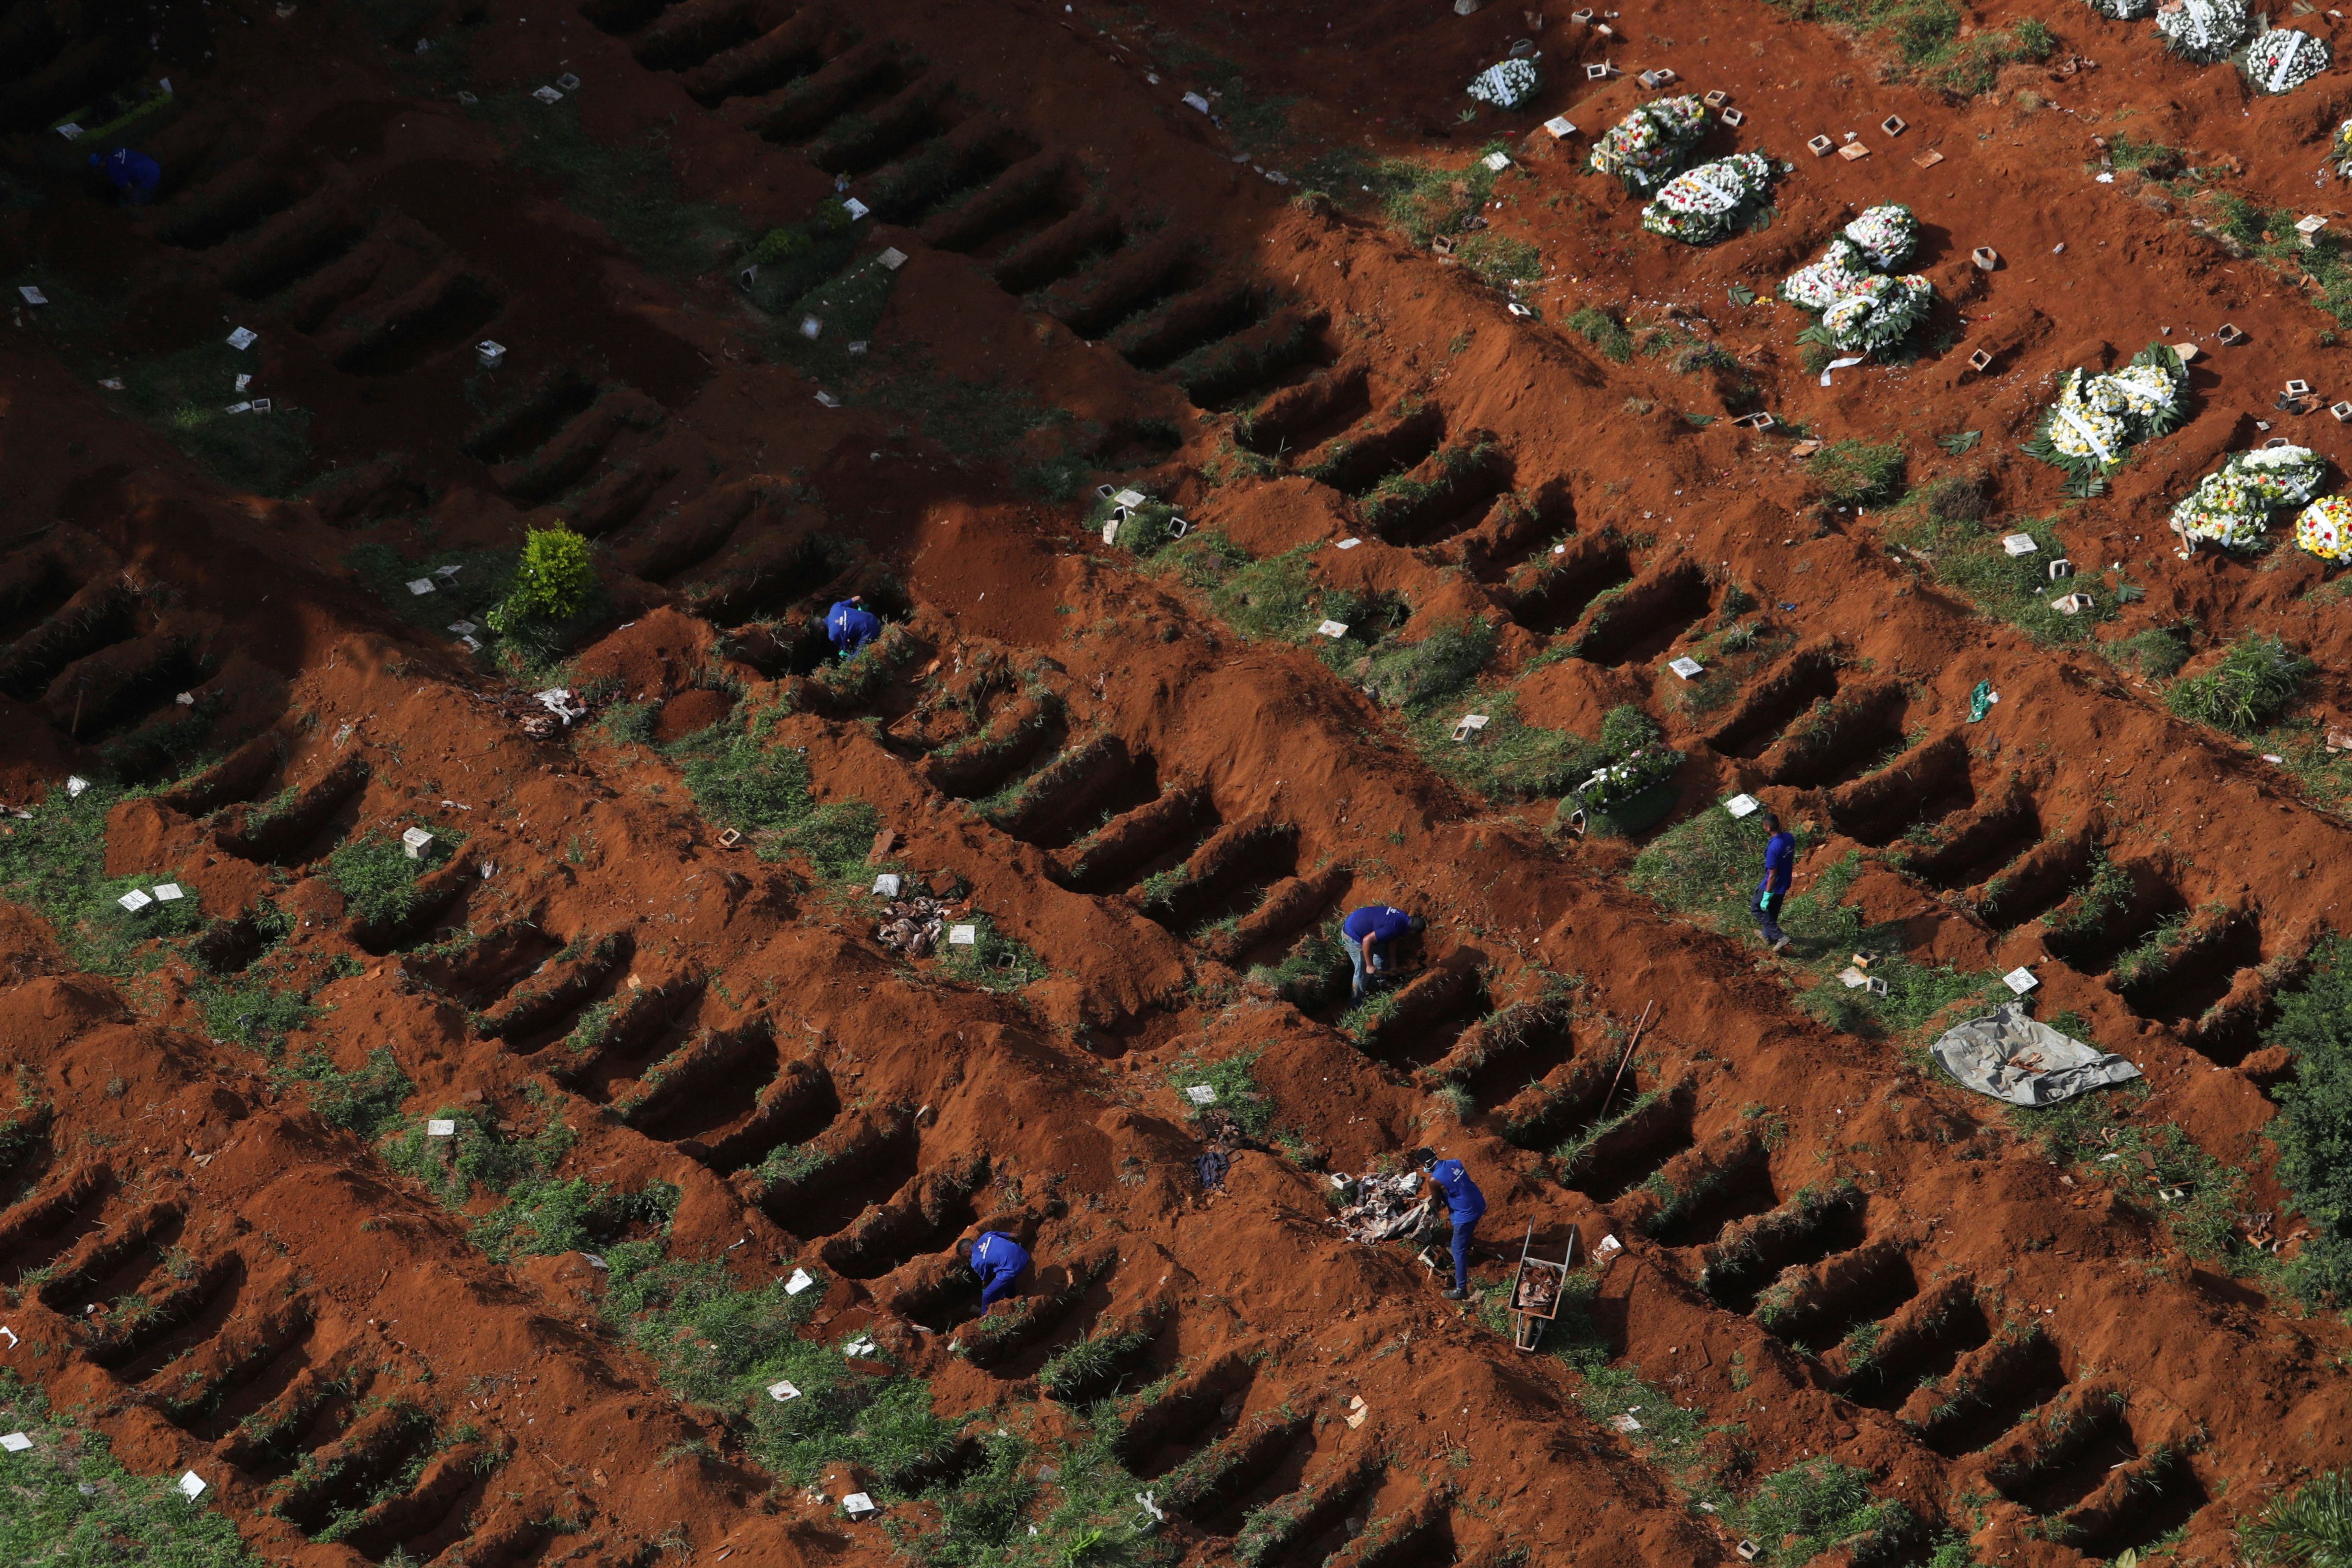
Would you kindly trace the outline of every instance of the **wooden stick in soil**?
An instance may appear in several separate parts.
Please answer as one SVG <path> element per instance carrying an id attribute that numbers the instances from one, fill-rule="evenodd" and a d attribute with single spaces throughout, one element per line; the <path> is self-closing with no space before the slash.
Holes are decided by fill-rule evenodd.
<path id="1" fill-rule="evenodd" d="M 1654 1004 L 1654 1000 L 1647 1002 L 1625 1049 L 1596 1119 L 1605 1117 L 1615 1090 L 1645 1028 Z"/>

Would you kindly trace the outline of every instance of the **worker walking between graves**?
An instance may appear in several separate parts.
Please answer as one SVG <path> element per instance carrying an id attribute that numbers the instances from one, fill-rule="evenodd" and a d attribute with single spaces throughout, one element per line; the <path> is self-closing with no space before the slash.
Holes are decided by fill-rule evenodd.
<path id="1" fill-rule="evenodd" d="M 845 659 L 853 657 L 881 635 L 882 624 L 878 617 L 862 607 L 862 595 L 853 595 L 847 599 L 835 603 L 827 612 L 825 625 L 828 640 Z"/>
<path id="2" fill-rule="evenodd" d="M 1366 998 L 1373 975 L 1391 973 L 1396 965 L 1396 946 L 1404 937 L 1425 930 L 1426 920 L 1388 905 L 1361 906 L 1348 914 L 1341 931 L 1352 967 L 1351 995 L 1354 1002 L 1360 1003 Z"/>
<path id="3" fill-rule="evenodd" d="M 1467 1300 L 1469 1249 L 1477 1223 L 1486 1210 L 1483 1194 L 1459 1159 L 1440 1159 L 1433 1150 L 1419 1150 L 1417 1159 L 1427 1178 L 1423 1189 L 1424 1201 L 1433 1205 L 1441 1197 L 1446 1203 L 1451 1219 L 1454 1287 L 1444 1293 L 1447 1300 Z"/>
<path id="4" fill-rule="evenodd" d="M 1013 1292 L 1020 1277 L 1031 1266 L 1031 1255 L 1012 1236 L 989 1230 L 958 1246 L 982 1285 L 982 1310 L 984 1316 L 999 1298 Z"/>
<path id="5" fill-rule="evenodd" d="M 158 191 L 162 176 L 161 166 L 152 159 L 130 148 L 117 147 L 107 153 L 89 154 L 89 166 L 102 173 L 119 193 L 122 206 L 142 206 L 152 204 Z"/>
<path id="6" fill-rule="evenodd" d="M 1759 933 L 1776 955 L 1788 948 L 1792 941 L 1778 924 L 1778 917 L 1791 886 L 1796 843 L 1776 815 L 1768 813 L 1763 819 L 1769 834 L 1766 847 L 1764 877 L 1759 887 L 1755 908 Z"/>

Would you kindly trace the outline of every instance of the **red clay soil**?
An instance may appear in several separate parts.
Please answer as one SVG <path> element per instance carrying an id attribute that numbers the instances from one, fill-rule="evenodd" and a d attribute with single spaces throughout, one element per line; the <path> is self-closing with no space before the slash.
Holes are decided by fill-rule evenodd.
<path id="1" fill-rule="evenodd" d="M 1668 1564 L 1728 1560 L 1734 1538 L 1679 1489 L 1682 1458 L 1598 1422 L 1568 1368 L 1444 1301 L 1410 1253 L 1343 1239 L 1328 1222 L 1328 1173 L 1427 1144 L 1464 1158 L 1492 1207 L 1481 1233 L 1503 1252 L 1618 1237 L 1593 1318 L 1619 1366 L 1732 1430 L 1707 1440 L 1738 1487 L 1812 1455 L 1870 1471 L 1874 1489 L 1972 1537 L 1977 1561 L 2078 1563 L 2175 1538 L 2181 1561 L 2232 1561 L 2232 1525 L 2281 1486 L 2352 1461 L 2343 1326 L 2185 1253 L 2141 1183 L 2083 1182 L 1902 1045 L 1827 1028 L 1795 1003 L 1813 976 L 1627 889 L 1631 848 L 1550 833 L 1554 802 L 1487 803 L 1433 772 L 1391 710 L 1301 646 L 1245 639 L 1171 575 L 1101 543 L 1079 507 L 1025 499 L 1012 472 L 1069 452 L 1088 478 L 1152 488 L 1255 557 L 1325 544 L 1318 585 L 1398 597 L 1408 639 L 1471 614 L 1500 627 L 1488 688 L 1517 682 L 1518 715 L 1589 734 L 1614 705 L 1643 705 L 1689 760 L 1676 779 L 1683 816 L 1744 790 L 1816 829 L 1801 891 L 1853 851 L 1853 899 L 1913 958 L 1971 970 L 2032 965 L 2042 1016 L 2070 1011 L 2155 1092 L 2133 1116 L 2248 1173 L 2248 1210 L 2273 1210 L 2265 1011 L 2315 936 L 2337 927 L 2344 819 L 2288 773 L 2171 716 L 2098 650 L 2186 619 L 2216 641 L 2258 628 L 2305 645 L 2342 700 L 2344 618 L 2315 593 L 2333 574 L 2290 551 L 2255 562 L 2174 559 L 2169 505 L 2256 421 L 2337 454 L 2321 416 L 2277 416 L 2290 375 L 2333 399 L 2326 319 L 2155 192 L 2092 180 L 2096 135 L 2152 138 L 2296 208 L 2340 111 L 2336 77 L 2247 103 L 2228 67 L 2195 71 L 2164 57 L 2148 25 L 2047 16 L 2082 70 L 2006 69 L 1998 91 L 1956 104 L 1756 0 L 1547 18 L 1537 38 L 1551 83 L 1513 139 L 1494 227 L 1541 248 L 1535 324 L 1373 216 L 1292 198 L 1318 145 L 1452 163 L 1485 143 L 1461 85 L 1532 29 L 1521 6 L 884 5 L 798 16 L 788 5 L 430 14 L 376 34 L 310 7 L 228 6 L 215 57 L 172 64 L 184 105 L 147 142 L 168 170 L 151 213 L 96 202 L 53 135 L 16 134 L 0 256 L 60 302 L 0 340 L 11 642 L 0 696 L 0 798 L 53 799 L 67 777 L 180 772 L 163 735 L 187 689 L 209 721 L 196 783 L 117 806 L 107 870 L 177 879 L 227 933 L 267 896 L 298 919 L 289 948 L 326 1009 L 282 1048 L 353 1068 L 389 1049 L 417 1089 L 404 1112 L 474 1103 L 525 1121 L 527 1085 L 580 1135 L 562 1169 L 682 1190 L 671 1245 L 750 1283 L 807 1262 L 832 1279 L 817 1331 L 861 1330 L 932 1386 L 937 1409 L 1052 1434 L 1034 1377 L 1097 1323 L 1155 1321 L 1150 1477 L 1234 1433 L 1269 1433 L 1252 1489 L 1169 1527 L 1188 1556 L 1225 1553 L 1244 1510 L 1320 1486 L 1354 1500 L 1288 1560 L 1410 1568 L 1450 1561 Z M 758 1470 L 723 1413 L 679 1402 L 591 1309 L 597 1272 L 580 1257 L 488 1261 L 461 1220 L 275 1078 L 260 1053 L 213 1038 L 184 955 L 132 978 L 79 973 L 37 910 L 0 907 L 8 1113 L 47 1105 L 0 1213 L 1 1364 L 84 1404 L 134 1468 L 196 1468 L 271 1563 L 641 1563 L 680 1536 L 698 1561 L 881 1560 L 884 1539 Z M 685 198 L 795 223 L 832 187 L 825 125 L 755 133 L 782 85 L 710 99 L 772 30 L 801 25 L 837 76 L 877 44 L 898 64 L 839 110 L 884 123 L 916 148 L 858 156 L 851 195 L 936 143 L 970 153 L 966 205 L 909 212 L 859 241 L 908 256 L 866 364 L 779 349 L 790 300 L 747 296 L 715 239 L 687 266 L 647 266 L 500 142 L 568 70 L 593 141 L 635 146 L 652 130 Z M 2121 566 L 2147 590 L 2095 641 L 2049 648 L 1942 589 L 1873 519 L 1818 506 L 1780 438 L 1685 416 L 1733 410 L 1659 358 L 1604 359 L 1560 322 L 1587 304 L 1719 342 L 1782 420 L 1831 438 L 1902 439 L 1915 480 L 1975 465 L 1998 498 L 1989 527 L 2047 513 L 2077 561 Z M 803 749 L 822 800 L 862 800 L 901 837 L 892 863 L 973 900 L 1046 977 L 999 994 L 874 940 L 870 899 L 724 847 L 659 744 L 787 709 L 761 743 Z M 584 726 L 537 736 L 528 690 L 347 563 L 506 546 L 562 518 L 598 539 L 611 611 L 572 650 L 571 679 L 652 709 L 650 743 Z M 1738 145 L 1796 157 L 1770 227 L 1690 250 L 1640 228 L 1540 121 L 1602 129 L 1646 94 L 1573 68 L 1671 66 L 1693 91 L 1722 89 L 1750 116 Z M 1727 286 L 1767 298 L 1853 209 L 1910 202 L 1951 346 L 1911 364 L 1810 377 L 1785 307 L 1730 306 Z M 262 335 L 242 364 L 310 424 L 301 500 L 234 490 L 97 382 L 245 323 Z M 2053 471 L 2015 456 L 2056 375 L 2173 331 L 2198 410 L 2104 498 L 2063 509 Z M 1428 911 L 1428 973 L 1361 1042 L 1245 977 L 1331 913 L 1373 900 Z M 991 1219 L 1025 1228 L 1041 1292 L 1101 1274 L 1014 1357 L 985 1369 L 919 1321 L 957 1230 Z M 403 1400 L 478 1436 L 338 1542 L 313 1540 L 330 1495 L 280 1510 L 307 1457 L 405 1464 L 415 1441 L 368 1413 Z M 417 924 L 389 935 L 357 920 L 324 873 L 339 844 L 412 818 L 463 840 Z M 1238 1156 L 1225 1192 L 1204 1196 L 1178 1061 L 1258 1051 L 1255 1072 L 1296 1143 Z M 803 649 L 827 599 L 897 594 L 909 653 L 887 682 L 845 699 Z M 1168 367 L 1283 310 L 1310 322 L 1307 349 L 1197 408 Z M 619 960 L 518 1039 L 484 1031 L 551 954 L 617 937 Z M 1364 505 L 1483 437 L 1496 462 L 1391 541 Z M 780 1207 L 743 1175 L 789 1141 L 856 1152 L 856 1174 Z M 2131 875 L 2127 907 L 2061 941 L 2041 921 L 2096 849 Z M 1755 605 L 1756 651 L 1724 658 L 1736 686 L 1702 704 L 1664 666 Z M 642 1113 L 656 1065 L 707 1039 L 751 1041 L 707 1094 Z M 1181 94 L 1289 102 L 1293 140 L 1246 152 Z M 2195 910 L 2208 940 L 2165 984 L 2133 989 L 2116 957 Z M 585 1064 L 548 1054 L 586 1008 L 614 1000 L 647 1021 Z M 988 1182 L 914 1245 L 876 1220 L 984 1164 Z M 788 1073 L 843 1110 L 780 1133 L 751 1110 Z M 298 833 L 260 847 L 252 807 L 299 788 Z M 310 1410 L 284 1447 L 239 1430 L 254 1411 Z M 1362 471 L 1327 484 L 1301 460 L 1353 442 Z M 1803 142 L 1853 130 L 1871 156 L 1815 162 Z M 1605 1105 L 1626 1032 L 1654 1004 L 1654 1025 Z M 953 428 L 1027 401 L 1070 418 Z M 1142 884 L 1180 867 L 1192 901 L 1154 903 Z M 507 366 L 478 373 L 470 344 L 508 344 Z"/>

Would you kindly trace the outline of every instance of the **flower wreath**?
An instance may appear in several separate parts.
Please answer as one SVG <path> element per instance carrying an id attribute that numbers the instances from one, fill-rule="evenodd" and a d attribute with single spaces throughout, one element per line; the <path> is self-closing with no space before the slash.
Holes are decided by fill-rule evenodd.
<path id="1" fill-rule="evenodd" d="M 1767 195 L 1780 170 L 1772 159 L 1759 153 L 1742 153 L 1696 167 L 1669 180 L 1640 215 L 1644 228 L 1692 245 L 1711 244 L 1727 237 L 1742 226 Z"/>
<path id="2" fill-rule="evenodd" d="M 2288 446 L 2231 455 L 2219 470 L 2201 479 L 2190 494 L 2174 508 L 2169 525 L 2183 541 L 2184 556 L 2205 541 L 2231 549 L 2251 546 L 2265 533 L 2271 510 L 2312 500 L 2325 479 L 2326 460 L 2307 447 Z"/>
<path id="3" fill-rule="evenodd" d="M 2210 65 L 2227 58 L 2252 31 L 2252 24 L 2243 0 L 2173 0 L 2158 10 L 2156 26 L 2172 52 L 2193 64 Z"/>
<path id="4" fill-rule="evenodd" d="M 2103 490 L 2105 478 L 2122 465 L 2128 447 L 2171 433 L 2187 416 L 2189 384 L 2186 366 L 2174 348 L 2152 342 L 2120 371 L 2099 374 L 2074 368 L 2061 377 L 2058 394 L 2023 448 L 2027 454 L 2068 472 L 2067 492 L 2084 498 Z"/>
<path id="5" fill-rule="evenodd" d="M 2297 518 L 2294 542 L 2308 552 L 2328 562 L 2341 562 L 2352 557 L 2352 497 L 2337 494 L 2314 500 Z"/>
<path id="6" fill-rule="evenodd" d="M 2251 89 L 2263 94 L 2283 94 L 2326 71 L 2331 62 L 2331 50 L 2324 40 L 2295 29 L 2266 28 L 2257 34 L 2240 59 L 2240 68 Z"/>
<path id="7" fill-rule="evenodd" d="M 1709 118 L 1705 104 L 1696 95 L 1656 100 L 1635 109 L 1603 135 L 1591 154 L 1591 167 L 1596 172 L 1615 175 L 1630 188 L 1651 189 L 1669 178 L 1705 135 Z"/>

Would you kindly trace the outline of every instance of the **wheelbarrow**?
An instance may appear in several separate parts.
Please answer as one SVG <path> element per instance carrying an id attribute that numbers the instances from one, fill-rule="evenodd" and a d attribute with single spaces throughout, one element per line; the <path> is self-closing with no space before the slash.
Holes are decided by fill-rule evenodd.
<path id="1" fill-rule="evenodd" d="M 1556 1319 L 1577 1241 L 1577 1230 L 1570 1228 L 1562 1258 L 1557 1262 L 1532 1254 L 1532 1221 L 1523 1239 L 1522 1252 L 1511 1288 L 1509 1306 L 1515 1319 L 1515 1345 L 1521 1352 L 1531 1352 L 1538 1348 L 1546 1325 Z"/>

